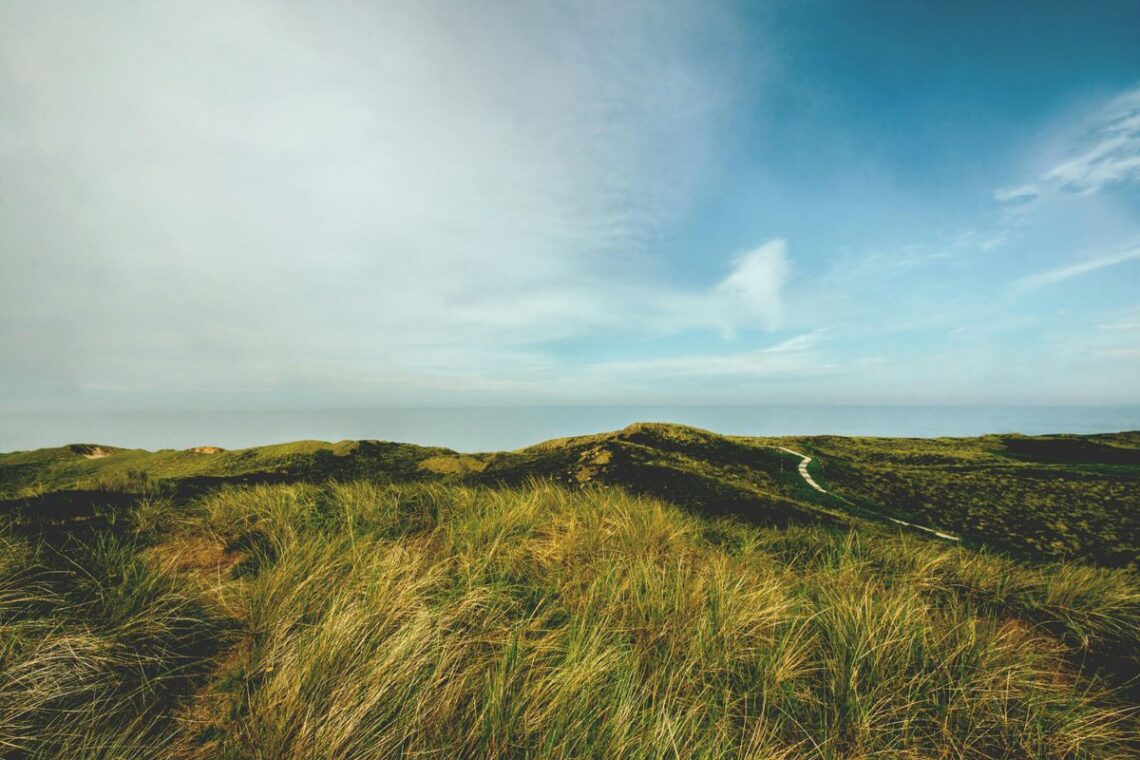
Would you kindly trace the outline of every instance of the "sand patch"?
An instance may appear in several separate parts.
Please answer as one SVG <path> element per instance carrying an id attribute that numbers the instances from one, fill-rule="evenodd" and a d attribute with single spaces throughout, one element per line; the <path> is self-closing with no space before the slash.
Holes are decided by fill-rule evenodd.
<path id="1" fill-rule="evenodd" d="M 97 445 L 83 444 L 74 444 L 69 447 L 72 452 L 81 455 L 87 459 L 98 459 L 110 456 L 120 450 L 112 447 L 105 447 Z"/>

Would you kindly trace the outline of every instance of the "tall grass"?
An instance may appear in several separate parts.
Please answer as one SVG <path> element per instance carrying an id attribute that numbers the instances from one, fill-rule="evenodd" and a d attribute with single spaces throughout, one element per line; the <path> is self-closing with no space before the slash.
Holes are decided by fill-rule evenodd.
<path id="1" fill-rule="evenodd" d="M 714 525 L 655 501 L 599 490 L 572 492 L 540 483 L 508 492 L 437 485 L 393 488 L 349 484 L 323 488 L 291 486 L 221 494 L 203 504 L 211 530 L 228 543 L 260 554 L 257 574 L 227 589 L 234 614 L 244 620 L 250 643 L 240 671 L 239 705 L 218 746 L 234 757 L 317 758 L 410 756 L 493 757 L 1111 757 L 1127 750 L 1135 725 L 1127 707 L 1069 665 L 1068 653 L 1126 633 L 1134 643 L 1139 594 L 1134 577 L 1074 568 L 1048 575 L 987 556 L 990 568 L 1015 578 L 1004 589 L 987 585 L 966 551 L 887 535 L 845 536 L 822 530 L 763 531 L 728 523 Z"/>
<path id="2" fill-rule="evenodd" d="M 170 720 L 173 707 L 207 663 L 217 633 L 199 601 L 176 579 L 158 572 L 143 560 L 132 540 L 106 533 L 89 543 L 38 544 L 7 534 L 0 541 L 0 755 L 45 758 L 115 758 L 156 757 L 157 748 L 177 729 Z"/>
<path id="3" fill-rule="evenodd" d="M 1135 575 L 1070 565 L 1034 566 L 886 532 L 844 532 L 819 528 L 760 529 L 728 520 L 710 521 L 656 501 L 605 489 L 568 490 L 537 481 L 518 489 L 490 490 L 447 485 L 381 486 L 367 483 L 262 486 L 217 491 L 180 510 L 165 502 L 142 502 L 123 537 L 92 542 L 61 565 L 29 541 L 11 537 L 0 566 L 0 612 L 5 640 L 0 669 L 0 743 L 42 756 L 220 758 L 758 758 L 1121 757 L 1136 753 L 1136 712 L 1105 671 L 1134 655 L 1139 638 L 1140 588 Z M 168 570 L 153 557 L 200 551 L 205 544 L 231 556 L 233 571 Z M 234 629 L 227 649 L 212 656 L 200 643 L 218 639 L 210 608 L 221 611 Z"/>

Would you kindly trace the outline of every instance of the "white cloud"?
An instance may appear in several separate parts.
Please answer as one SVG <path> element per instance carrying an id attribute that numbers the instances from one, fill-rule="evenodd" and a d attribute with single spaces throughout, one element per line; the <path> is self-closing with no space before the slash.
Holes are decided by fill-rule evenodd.
<path id="1" fill-rule="evenodd" d="M 645 253 L 715 175 L 713 144 L 742 95 L 740 50 L 731 20 L 714 5 L 677 3 L 600 4 L 339 3 L 318 8 L 258 0 L 185 4 L 158 0 L 80 5 L 63 14 L 37 3 L 0 5 L 0 171 L 6 190 L 0 209 L 0 341 L 0 388 L 9 398 L 20 389 L 56 383 L 72 388 L 160 389 L 207 377 L 209 387 L 264 388 L 331 382 L 326 366 L 372 379 L 493 374 L 500 356 L 523 362 L 524 347 L 620 326 L 653 330 L 764 328 L 780 322 L 783 250 L 745 258 L 721 288 L 672 288 L 646 276 Z"/>
<path id="2" fill-rule="evenodd" d="M 594 381 L 620 379 L 624 382 L 686 378 L 716 377 L 723 378 L 744 377 L 755 378 L 812 374 L 828 369 L 816 349 L 826 330 L 822 329 L 794 337 L 765 348 L 727 354 L 691 354 L 640 360 L 626 360 L 597 363 L 586 367 L 583 376 Z"/>
<path id="3" fill-rule="evenodd" d="M 1068 265 L 1051 269 L 1021 278 L 1015 281 L 1012 286 L 1015 293 L 1023 293 L 1039 289 L 1051 285 L 1091 272 L 1129 262 L 1140 258 L 1140 248 L 1135 248 L 1114 254 L 1091 259 Z"/>
<path id="4" fill-rule="evenodd" d="M 1063 156 L 1051 163 L 1036 181 L 1019 186 L 995 191 L 994 199 L 1002 203 L 1018 204 L 1029 202 L 1048 192 L 1063 192 L 1079 194 L 1090 194 L 1112 185 L 1140 180 L 1140 89 L 1134 89 L 1117 97 L 1092 116 L 1078 140 L 1067 146 Z"/>
<path id="5" fill-rule="evenodd" d="M 993 194 L 994 199 L 1000 203 L 1025 202 L 1033 199 L 1040 195 L 1041 191 L 1040 186 L 1031 183 L 1009 188 L 995 190 Z"/>
<path id="6" fill-rule="evenodd" d="M 639 282 L 587 278 L 545 287 L 533 292 L 521 292 L 508 295 L 471 293 L 455 299 L 450 306 L 452 314 L 465 324 L 477 324 L 497 332 L 501 344 L 524 345 L 534 343 L 537 336 L 546 339 L 565 338 L 598 331 L 618 329 L 656 334 L 667 334 L 693 330 L 713 330 L 729 336 L 744 330 L 771 331 L 782 327 L 785 320 L 785 291 L 792 267 L 786 240 L 774 239 L 734 257 L 726 277 L 704 289 Z"/>
<path id="7" fill-rule="evenodd" d="M 783 318 L 782 292 L 790 273 L 786 241 L 778 239 L 766 243 L 739 256 L 732 271 L 716 288 L 716 295 L 721 298 L 734 316 L 742 315 L 769 329 L 774 329 L 780 325 Z M 731 328 L 731 322 L 726 327 Z"/>

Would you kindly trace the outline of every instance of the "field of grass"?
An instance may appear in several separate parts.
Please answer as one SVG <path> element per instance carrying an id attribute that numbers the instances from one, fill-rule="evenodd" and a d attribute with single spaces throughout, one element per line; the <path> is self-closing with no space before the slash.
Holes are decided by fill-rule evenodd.
<path id="1" fill-rule="evenodd" d="M 421 472 L 420 464 L 438 456 L 456 457 L 450 450 L 379 441 L 343 441 L 336 443 L 303 441 L 234 451 L 207 448 L 211 453 L 188 450 L 164 450 L 156 452 L 83 444 L 24 452 L 0 454 L 0 500 L 16 500 L 61 491 L 90 491 L 138 493 L 169 491 L 194 492 L 225 483 L 278 482 L 319 479 L 364 477 L 403 480 L 415 478 Z"/>
<path id="2" fill-rule="evenodd" d="M 998 438 L 928 441 L 816 438 L 782 442 L 818 457 L 811 470 L 836 496 L 807 489 L 779 441 L 729 438 L 676 426 L 638 425 L 616 433 L 555 441 L 518 451 L 475 455 L 377 442 L 307 443 L 223 453 L 115 451 L 89 460 L 92 446 L 0 455 L 0 485 L 7 495 L 0 521 L 0 756 L 26 758 L 244 758 L 527 757 L 666 758 L 1121 758 L 1140 754 L 1140 575 L 1118 556 L 1095 552 L 1095 531 L 1134 551 L 1135 489 L 1108 500 L 1103 494 L 1135 477 L 1136 438 Z M 1028 513 L 1040 518 L 1027 537 L 1048 536 L 1057 515 L 1084 527 L 1090 549 L 1072 560 L 1051 559 L 1010 527 Z M 1092 484 L 1038 504 L 1000 488 L 1013 477 Z M 880 518 L 886 514 L 930 521 L 968 538 L 959 545 L 904 530 Z M 901 487 L 876 487 L 897 470 L 925 485 L 910 502 Z M 996 489 L 992 514 L 976 505 L 975 479 Z M 986 531 L 1005 525 L 1009 536 L 988 542 Z"/>
<path id="3" fill-rule="evenodd" d="M 0 745 L 14 755 L 34 757 L 313 758 L 380 757 L 1121 757 L 1136 749 L 1136 710 L 1124 681 L 1137 671 L 1140 589 L 1131 571 L 1063 565 L 1032 566 L 904 534 L 823 527 L 761 528 L 728 518 L 702 518 L 666 503 L 601 486 L 575 490 L 540 482 L 500 489 L 441 484 L 387 485 L 359 482 L 228 487 L 183 504 L 147 498 L 102 525 L 40 531 L 9 525 L 0 570 Z"/>
<path id="4" fill-rule="evenodd" d="M 82 445 L 0 455 L 0 513 L 25 512 L 71 516 L 88 512 L 97 503 L 125 504 L 138 495 L 196 496 L 222 485 L 365 479 L 384 483 L 445 482 L 472 485 L 516 485 L 537 477 L 574 487 L 603 484 L 666 500 L 706 517 L 733 516 L 761 525 L 888 523 L 891 517 L 959 534 L 967 544 L 1032 560 L 1075 560 L 1113 567 L 1140 567 L 1140 432 L 1095 436 L 990 436 L 969 439 L 775 438 L 728 437 L 677 425 L 638 424 L 616 432 L 551 441 L 517 451 L 474 454 L 381 441 L 302 442 L 216 453 L 171 450 L 151 452 Z M 832 494 L 822 495 L 809 488 L 795 471 L 800 459 L 778 449 L 781 445 L 812 455 L 811 472 Z"/>
<path id="5" fill-rule="evenodd" d="M 837 494 L 882 513 L 954 531 L 971 541 L 1034 559 L 1081 559 L 1111 566 L 1136 566 L 1140 558 L 1140 433 L 1090 436 L 990 436 L 973 439 L 879 439 L 824 437 L 802 439 L 796 444 L 818 458 L 821 476 Z"/>

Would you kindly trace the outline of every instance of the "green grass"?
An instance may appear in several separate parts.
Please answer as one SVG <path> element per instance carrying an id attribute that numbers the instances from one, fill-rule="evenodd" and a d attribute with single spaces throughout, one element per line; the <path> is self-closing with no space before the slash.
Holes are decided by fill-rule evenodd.
<path id="1" fill-rule="evenodd" d="M 26 758 L 352 758 L 391 757 L 806 758 L 1118 758 L 1140 753 L 1140 581 L 1136 569 L 1136 435 L 918 440 L 729 438 L 678 426 L 638 425 L 613 433 L 554 441 L 518 451 L 470 455 L 398 444 L 309 442 L 224 453 L 114 451 L 94 460 L 85 446 L 0 455 L 0 486 L 8 496 L 0 512 L 0 756 Z M 833 495 L 807 488 L 780 444 L 813 454 L 812 473 Z M 886 515 L 958 531 L 961 545 L 897 528 Z"/>
<path id="2" fill-rule="evenodd" d="M 183 504 L 146 498 L 105 526 L 37 532 L 11 524 L 3 537 L 0 745 L 31 757 L 315 758 L 378 757 L 1124 757 L 1137 748 L 1135 705 L 1122 680 L 1137 671 L 1140 587 L 1133 572 L 1071 565 L 1033 565 L 870 526 L 854 529 L 817 526 L 758 527 L 733 518 L 706 518 L 665 502 L 600 485 L 572 489 L 541 480 L 498 489 L 442 483 L 388 484 L 358 482 L 227 487 Z"/>
<path id="3" fill-rule="evenodd" d="M 0 729 L 0 752 L 9 757 L 124 757 L 150 753 L 178 730 L 172 719 L 175 708 L 207 666 L 220 641 L 221 626 L 182 579 L 160 572 L 146 562 L 133 538 L 104 533 L 85 542 L 32 540 L 6 532 L 0 539 Z"/>
<path id="4" fill-rule="evenodd" d="M 953 531 L 972 542 L 1033 559 L 1079 559 L 1112 566 L 1136 566 L 1140 559 L 1140 433 L 1093 436 L 990 436 L 973 439 L 882 439 L 819 437 L 799 440 L 798 445 L 819 459 L 820 477 L 834 492 L 870 510 Z"/>
<path id="5" fill-rule="evenodd" d="M 637 424 L 616 432 L 551 441 L 517 451 L 466 455 L 443 449 L 375 441 L 303 442 L 208 454 L 180 451 L 109 450 L 111 455 L 88 460 L 91 444 L 0 455 L 0 512 L 40 511 L 73 518 L 101 502 L 123 504 L 122 494 L 187 497 L 227 484 L 314 482 L 365 479 L 384 483 L 439 482 L 514 486 L 537 476 L 574 487 L 600 483 L 667 500 L 705 516 L 733 516 L 764 525 L 817 524 L 849 525 L 868 520 L 883 523 L 892 517 L 958 534 L 969 544 L 1032 560 L 1077 560 L 1108 566 L 1137 566 L 1140 561 L 1140 433 L 1091 436 L 988 436 L 974 439 L 768 438 L 728 437 L 677 425 Z M 781 444 L 813 455 L 812 473 L 833 495 L 820 494 L 807 487 L 796 471 L 797 458 L 778 449 Z"/>
<path id="6" fill-rule="evenodd" d="M 0 454 L 0 500 L 13 500 L 66 490 L 142 493 L 157 491 L 189 491 L 205 489 L 224 482 L 287 481 L 369 476 L 406 481 L 431 472 L 419 468 L 419 463 L 434 457 L 456 457 L 455 453 L 445 449 L 375 441 L 343 441 L 336 443 L 302 441 L 284 444 L 206 454 L 187 450 L 165 450 L 154 452 L 81 444 L 50 449 Z M 87 458 L 92 448 L 108 455 Z"/>

